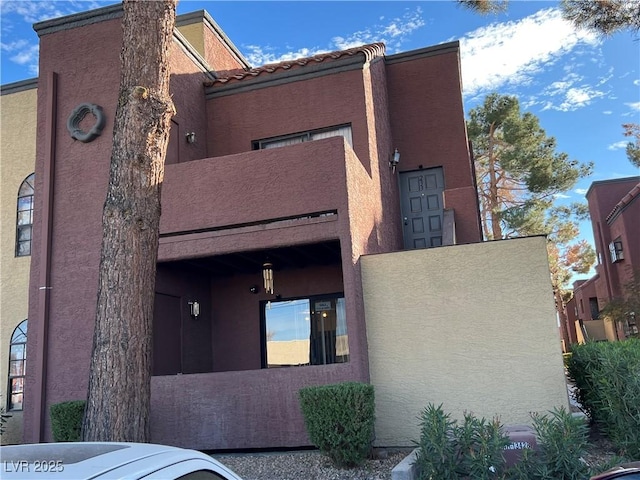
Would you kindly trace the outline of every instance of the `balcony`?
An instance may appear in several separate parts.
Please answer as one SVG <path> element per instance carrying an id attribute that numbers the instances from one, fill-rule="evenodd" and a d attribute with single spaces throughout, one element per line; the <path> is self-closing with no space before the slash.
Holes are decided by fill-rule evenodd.
<path id="1" fill-rule="evenodd" d="M 342 138 L 332 138 L 274 149 L 253 151 L 221 157 L 210 158 L 178 164 L 167 165 L 162 194 L 162 204 L 161 235 L 168 235 L 270 223 L 274 221 L 302 217 L 318 212 L 339 211 L 346 206 L 347 197 L 345 165 L 347 161 L 346 147 Z"/>

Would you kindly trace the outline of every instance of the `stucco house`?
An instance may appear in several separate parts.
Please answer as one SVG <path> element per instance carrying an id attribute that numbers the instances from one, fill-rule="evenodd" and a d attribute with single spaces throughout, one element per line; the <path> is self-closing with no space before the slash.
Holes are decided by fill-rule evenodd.
<path id="1" fill-rule="evenodd" d="M 176 109 L 166 161 L 156 286 L 151 417 L 152 441 L 206 450 L 302 446 L 309 444 L 298 404 L 298 390 L 303 386 L 349 381 L 379 382 L 382 405 L 392 405 L 397 385 L 385 400 L 385 391 L 398 369 L 372 374 L 372 365 L 422 364 L 424 378 L 410 387 L 416 392 L 440 392 L 427 379 L 453 377 L 459 386 L 441 392 L 493 413 L 491 398 L 509 398 L 518 411 L 505 420 L 520 421 L 528 412 L 567 403 L 544 240 L 537 238 L 482 246 L 472 158 L 465 128 L 457 41 L 389 56 L 378 43 L 272 65 L 252 68 L 207 12 L 200 11 L 178 17 L 171 55 L 171 90 Z M 118 94 L 122 7 L 118 5 L 34 24 L 40 39 L 40 64 L 36 104 L 35 195 L 28 298 L 28 323 L 23 442 L 51 440 L 49 408 L 54 403 L 86 397 L 98 278 L 102 208 L 107 188 L 113 124 Z M 538 346 L 504 364 L 493 362 L 491 390 L 462 392 L 470 379 L 458 369 L 447 373 L 446 353 L 419 341 L 405 359 L 388 355 L 413 330 L 419 340 L 450 328 L 442 322 L 430 323 L 425 312 L 462 313 L 462 305 L 484 320 L 466 329 L 470 338 L 449 351 L 487 358 L 511 345 Z M 511 292 L 523 263 L 532 270 L 526 288 L 536 298 Z M 514 301 L 499 302 L 484 293 L 483 271 L 495 276 L 492 293 L 512 296 Z M 513 389 L 517 376 L 534 364 L 536 370 L 526 370 L 529 388 Z M 392 432 L 379 436 L 389 445 L 410 442 Z M 537 306 L 512 320 L 524 297 Z M 406 422 L 413 422 L 421 405 L 410 404 Z M 444 299 L 456 291 L 456 284 L 467 290 L 452 302 Z M 457 272 L 436 286 L 429 283 L 451 271 Z M 386 330 L 402 319 L 396 338 Z M 393 290 L 383 308 L 371 307 Z M 16 312 L 14 324 L 27 318 L 25 312 Z M 474 278 L 459 276 L 468 267 Z M 394 315 L 379 316 L 391 306 Z"/>
<path id="2" fill-rule="evenodd" d="M 626 285 L 633 280 L 634 272 L 640 272 L 640 221 L 640 177 L 635 176 L 593 182 L 586 194 L 594 236 L 597 256 L 596 273 L 592 278 L 575 282 L 573 286 L 574 295 L 567 307 L 567 315 L 570 323 L 567 328 L 571 343 L 586 339 L 615 341 L 637 335 L 640 322 L 636 317 L 638 313 L 630 314 L 626 321 L 616 324 L 605 322 L 600 316 L 600 312 L 612 300 L 624 297 Z"/>
<path id="3" fill-rule="evenodd" d="M 2 87 L 0 98 L 0 110 L 2 117 L 0 123 L 0 226 L 0 313 L 0 370 L 3 379 L 0 383 L 0 401 L 9 415 L 2 438 L 2 443 L 16 443 L 22 439 L 22 417 L 25 369 L 26 365 L 26 341 L 28 310 L 28 292 L 32 236 L 36 134 L 36 118 L 37 80 L 33 79 Z"/>

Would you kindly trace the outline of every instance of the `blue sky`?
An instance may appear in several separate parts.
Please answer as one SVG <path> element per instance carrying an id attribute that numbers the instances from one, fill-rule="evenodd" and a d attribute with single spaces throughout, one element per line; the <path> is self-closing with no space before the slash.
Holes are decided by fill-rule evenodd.
<path id="1" fill-rule="evenodd" d="M 380 41 L 386 42 L 387 55 L 460 39 L 465 107 L 466 112 L 481 103 L 487 93 L 516 94 L 524 109 L 538 116 L 544 129 L 557 139 L 559 149 L 580 162 L 594 161 L 596 166 L 594 174 L 581 182 L 560 201 L 580 201 L 592 181 L 636 175 L 640 173 L 626 158 L 624 147 L 628 140 L 622 134 L 622 123 L 640 123 L 640 39 L 627 32 L 604 38 L 587 31 L 578 31 L 560 17 L 557 1 L 511 1 L 507 12 L 497 15 L 482 16 L 466 10 L 452 1 L 303 1 L 287 2 L 265 1 L 181 1 L 178 5 L 178 14 L 206 9 L 232 41 L 254 66 Z M 34 22 L 116 3 L 112 1 L 49 1 L 1 0 L 1 84 L 32 78 L 37 75 L 38 38 L 30 25 Z M 589 222 L 581 225 L 581 235 L 593 244 L 593 237 Z"/>

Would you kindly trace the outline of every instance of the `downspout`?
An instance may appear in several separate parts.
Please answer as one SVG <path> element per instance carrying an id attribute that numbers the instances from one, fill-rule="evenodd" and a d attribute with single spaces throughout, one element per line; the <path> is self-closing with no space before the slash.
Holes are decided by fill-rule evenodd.
<path id="1" fill-rule="evenodd" d="M 33 394 L 37 406 L 34 410 L 34 416 L 32 426 L 32 438 L 41 443 L 44 439 L 44 426 L 46 418 L 46 390 L 48 343 L 48 326 L 50 315 L 50 296 L 51 288 L 50 283 L 53 212 L 54 177 L 57 119 L 57 73 L 51 71 L 47 77 L 47 92 L 46 103 L 47 127 L 45 131 L 42 202 L 42 221 L 40 242 L 40 263 L 38 283 L 38 312 L 36 325 L 39 350 L 35 367 L 36 377 Z"/>

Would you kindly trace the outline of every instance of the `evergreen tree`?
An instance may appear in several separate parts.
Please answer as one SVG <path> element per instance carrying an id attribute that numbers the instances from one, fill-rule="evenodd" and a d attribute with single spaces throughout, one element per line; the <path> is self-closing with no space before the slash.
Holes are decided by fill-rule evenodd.
<path id="1" fill-rule="evenodd" d="M 623 124 L 624 134 L 625 136 L 633 138 L 633 141 L 627 144 L 626 149 L 627 156 L 630 162 L 637 167 L 640 168 L 640 125 L 631 123 L 632 124 Z"/>
<path id="2" fill-rule="evenodd" d="M 517 97 L 493 94 L 487 96 L 483 104 L 469 111 L 468 132 L 474 151 L 483 232 L 486 239 L 491 240 L 541 234 L 547 234 L 549 242 L 549 253 L 554 289 L 562 293 L 573 272 L 587 273 L 595 260 L 593 248 L 584 241 L 576 242 L 579 233 L 577 221 L 587 218 L 588 212 L 585 204 L 556 205 L 556 200 L 559 195 L 573 188 L 578 180 L 589 175 L 593 164 L 582 164 L 556 151 L 556 141 L 540 127 L 538 118 L 529 112 L 521 113 Z"/>
<path id="3" fill-rule="evenodd" d="M 103 212 L 103 233 L 95 327 L 86 410 L 83 422 L 82 437 L 84 441 L 117 441 L 148 442 L 150 438 L 149 414 L 150 400 L 152 323 L 160 214 L 160 190 L 163 179 L 165 158 L 174 106 L 169 93 L 169 52 L 173 39 L 177 0 L 142 1 L 124 0 L 123 45 L 121 56 L 120 94 L 115 116 L 109 185 Z"/>
<path id="4" fill-rule="evenodd" d="M 640 30 L 640 0 L 561 0 L 560 5 L 563 16 L 578 28 L 587 28 L 604 35 L 608 35 L 628 29 L 635 34 Z M 463 6 L 482 14 L 502 12 L 507 9 L 509 0 L 456 0 Z"/>

